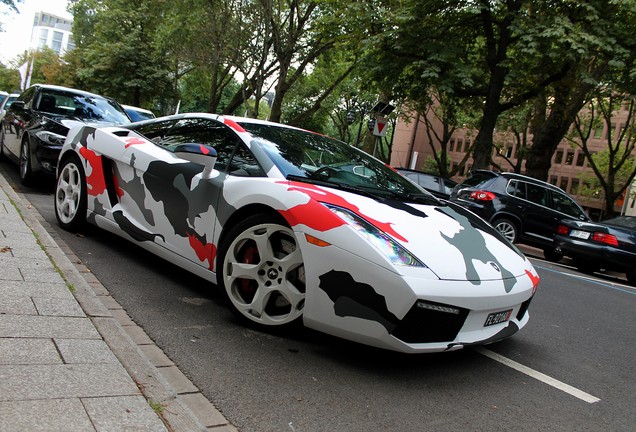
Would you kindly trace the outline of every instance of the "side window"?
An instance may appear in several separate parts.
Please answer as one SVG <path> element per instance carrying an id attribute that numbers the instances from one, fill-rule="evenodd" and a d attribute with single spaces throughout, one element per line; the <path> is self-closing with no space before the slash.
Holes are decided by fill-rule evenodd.
<path id="1" fill-rule="evenodd" d="M 162 145 L 173 149 L 176 145 L 190 143 L 204 144 L 214 147 L 217 152 L 217 161 L 215 165 L 215 169 L 225 171 L 231 156 L 240 140 L 228 127 L 218 122 L 212 120 L 200 118 L 181 119 L 168 133 L 161 142 Z"/>
<path id="2" fill-rule="evenodd" d="M 518 198 L 524 199 L 528 199 L 527 196 L 526 183 L 522 181 L 511 181 L 508 187 L 509 187 L 509 189 L 513 182 L 514 184 L 514 189 L 513 193 L 509 191 L 507 192 L 513 194 L 517 199 Z"/>
<path id="3" fill-rule="evenodd" d="M 547 191 L 544 187 L 530 183 L 526 184 L 527 195 L 527 199 L 532 202 L 543 206 L 547 206 Z"/>
<path id="4" fill-rule="evenodd" d="M 578 206 L 572 199 L 567 196 L 563 194 L 558 192 L 552 191 L 552 198 L 553 206 L 552 206 L 555 210 L 573 217 L 577 219 L 584 215 L 581 210 Z"/>
<path id="5" fill-rule="evenodd" d="M 425 175 L 419 175 L 418 182 L 421 186 L 427 189 L 429 189 L 437 191 L 440 189 L 438 180 L 437 178 Z"/>
<path id="6" fill-rule="evenodd" d="M 154 142 L 159 145 L 163 145 L 163 138 L 167 135 L 169 130 L 176 124 L 176 120 L 170 120 L 150 124 L 133 129 L 148 139 Z"/>
<path id="7" fill-rule="evenodd" d="M 241 142 L 238 146 L 230 162 L 228 170 L 230 174 L 238 176 L 249 176 L 254 177 L 265 176 L 265 172 L 263 171 L 250 151 Z"/>
<path id="8" fill-rule="evenodd" d="M 508 184 L 506 188 L 506 193 L 512 196 L 515 196 L 516 194 L 517 181 L 515 180 L 511 180 Z"/>

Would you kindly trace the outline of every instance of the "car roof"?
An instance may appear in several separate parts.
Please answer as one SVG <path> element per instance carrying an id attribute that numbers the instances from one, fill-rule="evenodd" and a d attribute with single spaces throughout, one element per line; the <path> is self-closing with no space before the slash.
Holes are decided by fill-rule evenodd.
<path id="1" fill-rule="evenodd" d="M 185 119 L 190 118 L 207 118 L 212 120 L 221 121 L 227 119 L 239 123 L 261 124 L 299 130 L 305 130 L 297 127 L 284 124 L 258 119 L 228 115 L 215 114 L 203 112 L 191 112 L 187 113 L 182 113 L 159 117 L 138 122 L 134 125 L 140 125 L 159 122 L 160 121 Z M 310 131 L 306 131 L 312 133 L 317 133 Z"/>
<path id="2" fill-rule="evenodd" d="M 48 89 L 53 90 L 64 91 L 79 94 L 85 96 L 97 97 L 111 100 L 115 99 L 98 94 L 78 89 L 74 88 L 48 84 L 35 84 L 31 87 L 37 87 L 43 89 Z"/>
<path id="3" fill-rule="evenodd" d="M 562 189 L 550 183 L 528 176 L 516 173 L 506 172 L 498 172 L 490 170 L 474 170 L 470 173 L 485 173 L 490 174 L 494 177 L 502 177 L 506 179 L 512 179 L 525 181 L 529 183 L 537 184 L 552 190 L 560 192 L 565 193 Z"/>
<path id="4" fill-rule="evenodd" d="M 150 110 L 135 106 L 127 105 L 122 105 L 123 108 L 137 111 L 151 114 L 155 114 Z"/>

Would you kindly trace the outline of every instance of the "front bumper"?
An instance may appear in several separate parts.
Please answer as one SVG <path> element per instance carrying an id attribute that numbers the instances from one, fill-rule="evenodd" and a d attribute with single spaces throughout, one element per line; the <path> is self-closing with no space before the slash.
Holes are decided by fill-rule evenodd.
<path id="1" fill-rule="evenodd" d="M 528 308 L 536 288 L 535 283 L 528 274 L 519 275 L 511 291 L 506 291 L 502 280 L 474 281 L 439 280 L 428 268 L 404 269 L 408 275 L 400 275 L 334 247 L 330 252 L 330 261 L 304 257 L 308 287 L 318 287 L 307 290 L 304 317 L 305 326 L 333 335 L 376 347 L 409 353 L 439 352 L 459 349 L 469 345 L 490 343 L 510 336 L 527 324 L 529 317 Z M 508 321 L 492 325 L 485 325 L 490 314 L 511 310 Z M 528 261 L 528 271 L 537 276 Z M 421 303 L 432 305 L 440 307 L 421 307 Z M 341 268 L 334 268 L 334 263 L 343 263 Z M 311 248 L 302 248 L 304 253 Z"/>

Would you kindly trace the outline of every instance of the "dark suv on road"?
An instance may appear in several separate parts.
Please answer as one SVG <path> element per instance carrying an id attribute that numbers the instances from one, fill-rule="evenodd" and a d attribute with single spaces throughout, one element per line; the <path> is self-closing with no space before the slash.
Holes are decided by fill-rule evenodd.
<path id="1" fill-rule="evenodd" d="M 559 261 L 564 255 L 553 245 L 553 238 L 557 231 L 559 221 L 563 219 L 574 219 L 582 221 L 590 221 L 589 217 L 581 207 L 561 189 L 548 183 L 523 175 L 511 173 L 500 173 L 484 170 L 475 170 L 465 181 L 454 188 L 451 194 L 450 200 L 459 204 L 477 214 L 490 223 L 505 237 L 512 242 L 523 243 L 543 249 L 545 258 L 552 261 Z"/>

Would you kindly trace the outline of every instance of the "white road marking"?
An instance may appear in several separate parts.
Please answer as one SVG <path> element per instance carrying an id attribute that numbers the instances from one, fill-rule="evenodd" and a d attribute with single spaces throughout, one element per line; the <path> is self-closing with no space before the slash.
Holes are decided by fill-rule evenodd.
<path id="1" fill-rule="evenodd" d="M 474 350 L 481 354 L 505 365 L 547 384 L 555 388 L 571 395 L 588 403 L 595 403 L 600 401 L 600 399 L 546 375 L 514 361 L 482 347 L 473 347 Z"/>

